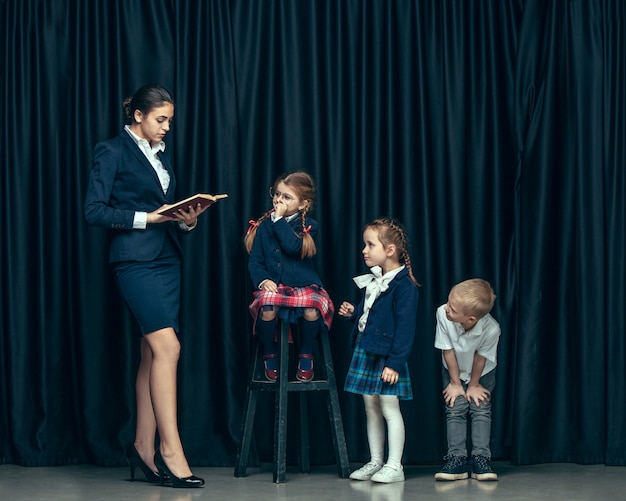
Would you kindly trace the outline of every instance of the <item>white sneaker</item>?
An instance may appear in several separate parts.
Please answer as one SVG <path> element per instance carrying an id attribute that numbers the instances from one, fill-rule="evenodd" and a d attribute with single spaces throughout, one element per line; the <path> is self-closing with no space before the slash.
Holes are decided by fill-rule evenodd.
<path id="1" fill-rule="evenodd" d="M 380 470 L 383 466 L 374 462 L 370 461 L 360 468 L 354 471 L 350 474 L 349 478 L 355 480 L 370 480 L 372 476 Z"/>
<path id="2" fill-rule="evenodd" d="M 405 478 L 402 465 L 396 468 L 387 464 L 386 464 L 377 472 L 371 476 L 371 481 L 375 482 L 384 483 L 403 482 Z"/>

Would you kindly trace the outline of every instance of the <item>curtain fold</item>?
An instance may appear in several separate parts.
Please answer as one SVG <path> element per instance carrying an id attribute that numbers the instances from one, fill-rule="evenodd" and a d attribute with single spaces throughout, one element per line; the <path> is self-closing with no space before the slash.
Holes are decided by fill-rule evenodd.
<path id="1" fill-rule="evenodd" d="M 625 465 L 623 449 L 626 442 L 626 429 L 622 418 L 626 413 L 626 400 L 618 396 L 626 394 L 626 383 L 623 377 L 613 377 L 623 371 L 626 357 L 626 340 L 623 334 L 626 326 L 626 313 L 623 308 L 624 298 L 622 283 L 626 272 L 625 254 L 626 244 L 626 204 L 624 194 L 626 179 L 624 168 L 626 155 L 626 126 L 623 118 L 626 114 L 626 95 L 623 84 L 626 79 L 626 34 L 623 29 L 626 24 L 626 7 L 621 2 L 603 4 L 602 17 L 602 43 L 605 48 L 602 97 L 602 110 L 603 194 L 605 219 L 602 221 L 605 265 L 602 278 L 605 295 L 604 315 L 606 319 L 605 346 L 607 357 L 604 376 L 606 380 L 604 391 L 606 402 L 606 427 L 604 439 L 606 444 L 606 456 L 608 464 Z"/>
<path id="2" fill-rule="evenodd" d="M 380 215 L 396 216 L 407 228 L 413 267 L 421 287 L 417 335 L 409 363 L 416 399 L 402 404 L 407 431 L 405 464 L 438 463 L 445 452 L 445 419 L 441 394 L 440 355 L 433 347 L 436 310 L 456 282 L 476 276 L 490 280 L 498 297 L 493 314 L 502 326 L 492 432 L 493 456 L 516 464 L 559 462 L 626 464 L 624 298 L 626 107 L 624 96 L 626 9 L 621 1 L 504 0 L 500 2 L 344 0 L 212 1 L 126 0 L 2 0 L 0 6 L 4 61 L 0 82 L 0 202 L 5 217 L 0 227 L 0 462 L 33 466 L 87 463 L 105 466 L 124 465 L 124 448 L 134 434 L 134 378 L 139 358 L 137 328 L 117 293 L 107 263 L 107 232 L 85 225 L 81 209 L 95 143 L 118 133 L 123 123 L 121 101 L 144 83 L 157 82 L 173 91 L 176 116 L 166 142 L 176 169 L 179 199 L 199 191 L 230 194 L 210 209 L 184 242 L 179 409 L 181 436 L 191 464 L 219 466 L 234 465 L 253 341 L 247 306 L 252 296 L 242 239 L 248 223 L 271 207 L 266 188 L 284 171 L 306 169 L 318 183 L 313 215 L 321 224 L 316 266 L 335 304 L 360 298 L 350 278 L 365 271 L 361 256 L 363 224 Z M 330 336 L 350 460 L 363 461 L 369 458 L 362 399 L 341 391 L 351 355 L 348 323 L 337 317 Z M 324 396 L 314 395 L 310 404 L 314 465 L 335 462 Z M 260 400 L 251 463 L 272 461 L 273 403 L 269 398 Z M 288 460 L 296 462 L 296 408 L 290 409 Z"/>

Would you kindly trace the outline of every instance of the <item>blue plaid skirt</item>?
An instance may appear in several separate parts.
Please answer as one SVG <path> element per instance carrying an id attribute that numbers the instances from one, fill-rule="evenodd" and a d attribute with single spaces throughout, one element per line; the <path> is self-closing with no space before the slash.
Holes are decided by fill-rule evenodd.
<path id="1" fill-rule="evenodd" d="M 361 348 L 358 339 L 357 344 L 354 350 L 344 387 L 344 391 L 364 395 L 395 395 L 401 400 L 409 400 L 413 399 L 411 382 L 407 363 L 405 363 L 399 374 L 398 382 L 394 384 L 389 384 L 382 381 L 381 377 L 383 369 L 385 366 L 386 357 L 369 352 Z"/>

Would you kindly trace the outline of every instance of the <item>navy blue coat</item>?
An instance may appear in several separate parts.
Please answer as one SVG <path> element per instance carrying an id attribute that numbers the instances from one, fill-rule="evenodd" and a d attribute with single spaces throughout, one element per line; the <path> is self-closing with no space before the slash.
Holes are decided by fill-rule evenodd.
<path id="1" fill-rule="evenodd" d="M 176 181 L 169 157 L 164 151 L 158 155 L 170 176 L 170 183 L 167 194 L 163 193 L 158 177 L 153 167 L 125 129 L 116 137 L 99 143 L 94 147 L 93 164 L 88 184 L 84 206 L 86 223 L 113 230 L 113 234 L 109 255 L 109 262 L 128 261 L 150 261 L 158 256 L 168 232 L 180 251 L 180 244 L 178 239 L 179 225 L 177 221 L 170 221 L 158 224 L 150 224 L 143 230 L 133 229 L 133 220 L 136 211 L 151 212 L 163 205 L 175 202 Z"/>
<path id="2" fill-rule="evenodd" d="M 289 223 L 284 217 L 273 223 L 269 217 L 258 226 L 252 249 L 249 257 L 248 268 L 252 282 L 256 289 L 264 279 L 270 279 L 276 283 L 292 287 L 301 287 L 315 284 L 323 286 L 314 266 L 311 258 L 301 259 L 302 241 L 302 223 L 300 217 L 296 217 Z M 306 226 L 311 226 L 310 234 L 315 241 L 318 228 L 318 224 L 314 219 L 306 218 Z"/>
<path id="3" fill-rule="evenodd" d="M 419 293 L 418 288 L 409 277 L 406 267 L 398 273 L 391 281 L 387 290 L 376 299 L 370 310 L 365 328 L 360 338 L 360 346 L 367 351 L 388 357 L 384 365 L 399 372 L 406 362 L 411 351 L 415 335 L 417 309 Z M 350 319 L 354 322 L 352 333 L 352 344 L 356 343 L 358 332 L 358 321 L 363 312 L 365 294 Z"/>

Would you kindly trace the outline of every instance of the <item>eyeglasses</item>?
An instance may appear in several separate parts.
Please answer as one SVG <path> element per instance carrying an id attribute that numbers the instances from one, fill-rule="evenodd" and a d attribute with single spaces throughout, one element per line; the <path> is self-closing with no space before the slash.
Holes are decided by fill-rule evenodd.
<path id="1" fill-rule="evenodd" d="M 286 204 L 288 204 L 296 200 L 294 197 L 288 194 L 279 192 L 280 191 L 275 191 L 273 186 L 269 186 L 269 195 L 271 199 L 277 198 L 277 199 L 282 197 L 282 198 Z"/>

